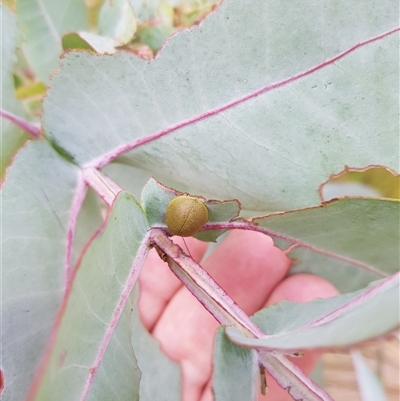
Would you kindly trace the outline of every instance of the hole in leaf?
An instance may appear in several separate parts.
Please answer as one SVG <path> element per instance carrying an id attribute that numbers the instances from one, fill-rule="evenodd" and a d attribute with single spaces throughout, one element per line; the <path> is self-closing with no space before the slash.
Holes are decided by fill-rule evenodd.
<path id="1" fill-rule="evenodd" d="M 328 181 L 321 185 L 319 192 L 323 201 L 327 201 L 331 199 L 345 196 L 354 197 L 358 197 L 362 196 L 366 197 L 385 198 L 400 199 L 400 175 L 386 167 L 378 166 L 367 167 L 362 169 L 352 168 L 346 166 L 344 170 L 338 174 L 331 175 Z"/>

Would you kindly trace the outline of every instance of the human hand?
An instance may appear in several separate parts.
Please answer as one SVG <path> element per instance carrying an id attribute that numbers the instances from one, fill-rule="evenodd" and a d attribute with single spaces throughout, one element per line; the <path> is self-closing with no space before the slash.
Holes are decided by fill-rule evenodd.
<path id="1" fill-rule="evenodd" d="M 162 348 L 171 359 L 180 363 L 182 375 L 182 401 L 212 401 L 212 354 L 215 331 L 219 324 L 213 317 L 182 284 L 153 250 L 147 260 L 139 279 L 141 289 L 139 308 L 144 325 L 160 343 Z M 297 302 L 306 302 L 318 297 L 324 298 L 336 295 L 337 291 L 330 283 L 320 277 L 307 274 L 300 274 L 285 278 L 290 267 L 291 261 L 284 252 L 274 246 L 272 239 L 263 234 L 245 231 L 236 231 L 231 233 L 201 265 L 241 308 L 250 316 L 260 309 L 285 299 Z M 259 400 L 287 401 L 292 399 L 287 392 L 279 387 L 273 378 L 267 374 L 268 392 L 266 396 L 260 395 Z M 320 353 L 316 351 L 306 352 L 304 357 L 292 359 L 302 370 L 309 373 L 318 360 Z M 194 260 L 200 261 L 207 248 L 207 244 L 188 237 L 186 241 Z M 185 249 L 181 238 L 174 238 L 175 242 Z"/>

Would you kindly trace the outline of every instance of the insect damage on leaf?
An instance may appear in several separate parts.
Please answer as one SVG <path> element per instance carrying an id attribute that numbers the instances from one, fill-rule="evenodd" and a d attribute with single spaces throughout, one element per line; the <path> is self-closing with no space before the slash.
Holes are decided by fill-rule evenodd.
<path id="1" fill-rule="evenodd" d="M 165 222 L 172 235 L 177 235 L 183 237 L 193 236 L 208 220 L 209 215 L 208 210 L 202 201 L 194 197 L 183 195 L 175 198 L 168 204 L 165 216 Z"/>

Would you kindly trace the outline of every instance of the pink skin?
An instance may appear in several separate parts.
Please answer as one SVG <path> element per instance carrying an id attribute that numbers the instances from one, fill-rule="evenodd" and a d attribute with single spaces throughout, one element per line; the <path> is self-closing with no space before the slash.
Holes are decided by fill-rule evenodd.
<path id="1" fill-rule="evenodd" d="M 139 306 L 144 324 L 160 342 L 163 349 L 171 358 L 181 364 L 183 381 L 182 389 L 183 401 L 212 401 L 213 397 L 211 388 L 212 366 L 212 353 L 215 329 L 220 325 L 201 305 L 170 271 L 165 263 L 161 261 L 155 252 L 151 252 L 139 278 L 141 289 Z M 317 297 L 329 297 L 337 294 L 337 290 L 328 282 L 316 276 L 301 274 L 286 278 L 291 262 L 284 252 L 274 246 L 272 239 L 260 233 L 245 231 L 235 231 L 201 264 L 204 268 L 249 316 L 265 306 L 286 299 L 301 302 L 309 301 Z M 266 399 L 280 401 L 292 400 L 286 391 L 281 389 L 272 378 L 267 376 L 269 388 L 268 398 L 260 396 L 259 401 Z M 300 358 L 293 359 L 304 371 L 310 372 L 320 356 L 318 352 L 313 351 Z M 208 245 L 189 237 L 186 242 L 194 259 L 200 261 Z M 176 242 L 186 249 L 181 238 L 175 238 Z"/>

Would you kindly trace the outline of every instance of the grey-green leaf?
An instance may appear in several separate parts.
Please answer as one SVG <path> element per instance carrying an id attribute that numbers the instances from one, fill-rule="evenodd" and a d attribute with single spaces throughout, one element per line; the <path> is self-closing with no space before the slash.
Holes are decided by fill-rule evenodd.
<path id="1" fill-rule="evenodd" d="M 103 231 L 91 244 L 78 267 L 69 293 L 57 318 L 59 324 L 54 327 L 53 334 L 57 334 L 57 339 L 51 351 L 36 399 L 49 398 L 75 401 L 85 396 L 98 400 L 117 399 L 114 392 L 119 390 L 120 400 L 133 399 L 138 392 L 139 374 L 130 341 L 130 304 L 125 305 L 148 251 L 146 236 L 149 226 L 141 208 L 133 196 L 122 191 L 118 196 Z M 108 381 L 113 374 L 119 379 L 111 386 Z M 128 308 L 124 310 L 121 321 L 119 317 L 124 307 Z M 121 326 L 118 331 L 115 328 L 118 321 Z M 96 375 L 99 370 L 102 376 Z"/>
<path id="2" fill-rule="evenodd" d="M 305 303 L 298 303 L 283 301 L 257 312 L 251 319 L 267 334 L 265 338 L 255 339 L 246 337 L 237 330 L 232 328 L 227 328 L 226 331 L 229 338 L 236 343 L 245 346 L 267 350 L 276 350 L 288 353 L 304 349 L 343 347 L 352 345 L 384 335 L 398 327 L 400 323 L 400 313 L 398 300 L 399 288 L 399 273 L 387 279 L 376 281 L 364 290 L 325 299 L 318 299 Z"/>
<path id="3" fill-rule="evenodd" d="M 259 391 L 259 386 L 258 388 L 260 370 L 256 351 L 243 348 L 231 342 L 225 333 L 224 327 L 221 327 L 216 331 L 214 356 L 213 382 L 212 386 L 215 397 L 215 401 L 256 401 Z"/>
<path id="4" fill-rule="evenodd" d="M 86 400 L 89 401 L 139 401 L 139 390 L 142 377 L 134 351 L 131 346 L 131 313 L 133 305 L 132 297 L 130 297 L 127 302 L 117 325 L 108 345 L 99 367 L 95 375 L 91 389 Z"/>
<path id="5" fill-rule="evenodd" d="M 288 254 L 293 260 L 293 266 L 290 273 L 308 272 L 319 275 L 329 280 L 342 292 L 352 291 L 365 287 L 370 281 L 378 279 L 399 271 L 398 245 L 400 240 L 398 226 L 400 211 L 400 203 L 394 200 L 372 199 L 353 199 L 349 198 L 331 202 L 318 207 L 267 216 L 253 220 L 257 225 L 266 229 L 272 236 L 276 235 L 279 239 L 278 244 L 285 249 L 290 244 L 301 245 Z M 351 280 L 348 279 L 351 271 Z"/>
<path id="6" fill-rule="evenodd" d="M 224 201 L 212 200 L 208 200 L 206 204 L 209 214 L 208 223 L 228 222 L 239 216 L 241 208 L 240 202 L 236 200 L 228 200 Z M 215 242 L 219 236 L 223 234 L 226 230 L 210 230 L 205 231 L 200 231 L 195 234 L 195 238 L 204 241 L 211 241 Z"/>
<path id="7" fill-rule="evenodd" d="M 101 214 L 101 201 L 93 190 L 94 189 L 89 188 L 84 201 L 80 210 L 75 230 L 73 245 L 73 251 L 71 264 L 75 265 L 83 249 L 92 236 L 101 225 L 103 222 L 103 218 Z"/>
<path id="8" fill-rule="evenodd" d="M 2 189 L 2 264 L 2 367 L 5 379 L 5 387 L 2 398 L 6 401 L 19 401 L 24 399 L 29 385 L 47 344 L 52 326 L 65 288 L 66 274 L 65 266 L 66 240 L 71 207 L 80 169 L 61 158 L 45 141 L 35 141 L 24 148 L 15 158 Z"/>
<path id="9" fill-rule="evenodd" d="M 315 205 L 320 201 L 318 188 L 331 174 L 340 172 L 347 165 L 362 167 L 370 165 L 384 165 L 393 169 L 398 169 L 398 50 L 398 19 L 391 0 L 376 0 L 362 4 L 355 0 L 342 4 L 330 0 L 323 4 L 295 0 L 288 7 L 282 2 L 255 0 L 250 4 L 237 0 L 226 0 L 197 27 L 182 31 L 171 37 L 155 60 L 147 61 L 127 53 L 105 56 L 70 53 L 62 60 L 61 72 L 54 78 L 54 85 L 45 101 L 43 122 L 46 132 L 73 155 L 78 164 L 103 165 L 132 146 L 137 139 L 154 135 L 156 139 L 124 155 L 136 165 L 150 171 L 163 181 L 172 177 L 180 182 L 190 183 L 189 192 L 219 199 L 239 199 L 246 210 L 284 210 Z"/>
<path id="10" fill-rule="evenodd" d="M 134 303 L 131 316 L 131 327 L 132 333 L 131 338 L 132 346 L 138 361 L 138 365 L 142 373 L 142 377 L 140 383 L 140 401 L 151 401 L 155 400 L 172 401 L 181 401 L 181 375 L 179 365 L 168 358 L 161 349 L 159 343 L 150 335 L 142 324 L 138 308 L 138 300 L 139 290 L 134 292 Z"/>

